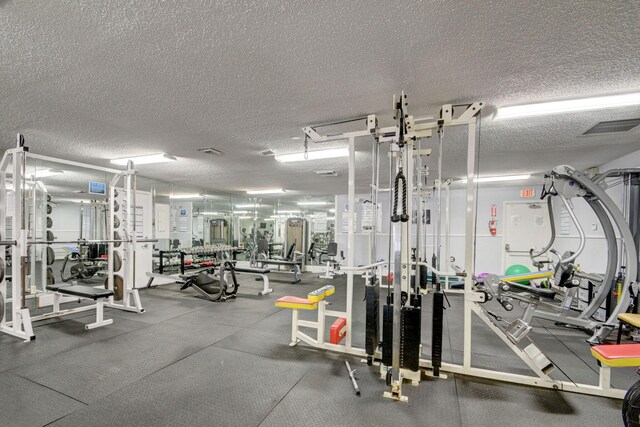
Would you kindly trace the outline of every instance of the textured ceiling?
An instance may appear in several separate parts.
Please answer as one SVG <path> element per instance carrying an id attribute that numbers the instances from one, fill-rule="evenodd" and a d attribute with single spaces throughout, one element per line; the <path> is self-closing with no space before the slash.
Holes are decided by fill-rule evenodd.
<path id="1" fill-rule="evenodd" d="M 231 192 L 254 188 L 283 187 L 295 194 L 330 194 L 346 192 L 346 159 L 330 160 L 282 165 L 258 153 L 266 149 L 281 153 L 301 150 L 302 142 L 291 140 L 304 125 L 376 113 L 387 126 L 392 94 L 404 89 L 409 95 L 411 112 L 418 116 L 437 114 L 440 104 L 481 100 L 489 105 L 482 124 L 481 173 L 540 172 L 562 162 L 581 167 L 596 166 L 640 148 L 640 133 L 636 130 L 623 135 L 578 137 L 598 121 L 640 117 L 640 107 L 497 122 L 490 120 L 491 108 L 519 103 L 640 90 L 640 3 L 636 1 L 597 2 L 593 1 L 486 2 L 418 1 L 394 2 L 363 0 L 339 1 L 133 1 L 129 2 L 55 1 L 0 1 L 0 147 L 13 147 L 16 132 L 23 132 L 33 152 L 104 165 L 112 158 L 165 151 L 180 158 L 175 164 L 139 166 L 141 174 L 177 183 Z M 447 132 L 443 176 L 463 176 L 466 139 L 461 132 Z M 358 145 L 357 159 L 360 191 L 367 188 L 370 146 L 364 141 Z M 223 157 L 203 156 L 196 149 L 211 146 L 224 151 Z M 317 178 L 311 170 L 337 169 L 338 178 Z"/>

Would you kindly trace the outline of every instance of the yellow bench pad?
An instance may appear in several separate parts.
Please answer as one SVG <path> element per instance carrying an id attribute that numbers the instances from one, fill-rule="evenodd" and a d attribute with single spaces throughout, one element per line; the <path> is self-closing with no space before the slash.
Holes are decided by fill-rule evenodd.
<path id="1" fill-rule="evenodd" d="M 640 327 L 640 314 L 626 313 L 624 313 L 617 316 L 618 320 L 635 327 Z"/>
<path id="2" fill-rule="evenodd" d="M 327 297 L 333 295 L 335 292 L 335 287 L 331 285 L 327 285 L 308 293 L 308 300 L 312 302 L 318 302 L 323 300 Z"/>

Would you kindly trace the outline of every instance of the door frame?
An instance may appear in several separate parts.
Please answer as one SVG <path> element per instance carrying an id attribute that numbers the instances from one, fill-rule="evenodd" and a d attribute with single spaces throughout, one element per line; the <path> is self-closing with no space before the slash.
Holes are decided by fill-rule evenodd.
<path id="1" fill-rule="evenodd" d="M 501 260 L 501 271 L 505 271 L 506 266 L 506 262 L 507 250 L 505 249 L 506 231 L 506 223 L 507 225 L 506 216 L 506 208 L 507 204 L 529 204 L 538 203 L 542 204 L 544 202 L 538 198 L 534 201 L 529 200 L 527 201 L 520 200 L 512 201 L 503 201 L 503 217 L 501 231 L 502 229 L 502 236 L 501 249 L 502 253 Z"/>

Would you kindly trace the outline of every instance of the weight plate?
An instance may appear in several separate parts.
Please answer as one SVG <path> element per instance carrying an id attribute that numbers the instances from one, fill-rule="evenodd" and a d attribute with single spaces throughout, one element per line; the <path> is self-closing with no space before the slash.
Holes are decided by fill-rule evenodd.
<path id="1" fill-rule="evenodd" d="M 114 189 L 114 197 L 118 197 L 118 193 L 119 194 L 117 190 L 118 189 Z"/>
<path id="2" fill-rule="evenodd" d="M 48 266 L 52 265 L 55 261 L 55 252 L 52 247 L 48 246 L 47 245 L 46 254 L 46 260 Z"/>
<path id="3" fill-rule="evenodd" d="M 120 206 L 118 202 L 114 200 L 114 209 L 113 207 L 114 212 L 118 212 L 120 207 Z"/>
<path id="4" fill-rule="evenodd" d="M 51 228 L 53 224 L 53 222 L 51 218 L 52 217 L 47 217 L 47 228 Z"/>
<path id="5" fill-rule="evenodd" d="M 119 228 L 120 226 L 120 220 L 118 216 L 114 215 L 114 228 Z"/>
<path id="6" fill-rule="evenodd" d="M 122 260 L 121 256 L 119 252 L 114 252 L 113 268 L 114 272 L 119 272 L 122 266 Z"/>
<path id="7" fill-rule="evenodd" d="M 52 268 L 48 267 L 47 270 L 47 285 L 51 285 L 55 284 L 55 277 Z"/>
<path id="8" fill-rule="evenodd" d="M 46 235 L 47 237 L 47 241 L 51 242 L 55 240 L 55 236 L 52 231 L 48 230 L 47 231 Z"/>
<path id="9" fill-rule="evenodd" d="M 114 300 L 116 301 L 120 301 L 123 299 L 124 289 L 124 282 L 122 276 L 118 275 L 114 275 L 113 277 L 114 279 L 113 284 L 114 282 Z M 105 289 L 108 289 L 108 277 L 106 277 L 104 283 Z"/>
<path id="10" fill-rule="evenodd" d="M 120 234 L 116 231 L 114 233 L 114 240 L 116 240 L 116 242 L 114 242 L 114 247 L 117 248 L 121 246 L 121 242 L 118 240 L 121 240 L 121 238 Z"/>
<path id="11" fill-rule="evenodd" d="M 4 280 L 5 272 L 5 264 L 3 259 L 1 257 L 0 260 L 0 282 Z M 0 320 L 2 318 L 1 314 L 0 316 Z"/>
<path id="12" fill-rule="evenodd" d="M 51 202 L 52 199 L 50 194 L 47 194 L 46 198 L 47 200 L 47 202 Z"/>
<path id="13" fill-rule="evenodd" d="M 0 321 L 4 319 L 4 306 L 5 308 L 4 299 L 2 293 L 0 293 Z"/>
<path id="14" fill-rule="evenodd" d="M 47 214 L 51 214 L 52 212 L 52 206 L 49 204 L 47 204 Z"/>

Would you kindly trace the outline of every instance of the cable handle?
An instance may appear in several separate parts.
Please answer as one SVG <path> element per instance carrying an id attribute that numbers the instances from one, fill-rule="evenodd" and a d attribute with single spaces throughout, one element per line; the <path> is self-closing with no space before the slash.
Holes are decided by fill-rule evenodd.
<path id="1" fill-rule="evenodd" d="M 401 167 L 395 177 L 394 186 L 394 196 L 393 213 L 391 217 L 391 221 L 395 223 L 400 222 L 408 222 L 409 216 L 407 210 L 407 199 L 408 201 L 406 178 Z M 398 210 L 398 202 L 400 182 L 402 182 L 402 211 L 399 215 Z"/>

